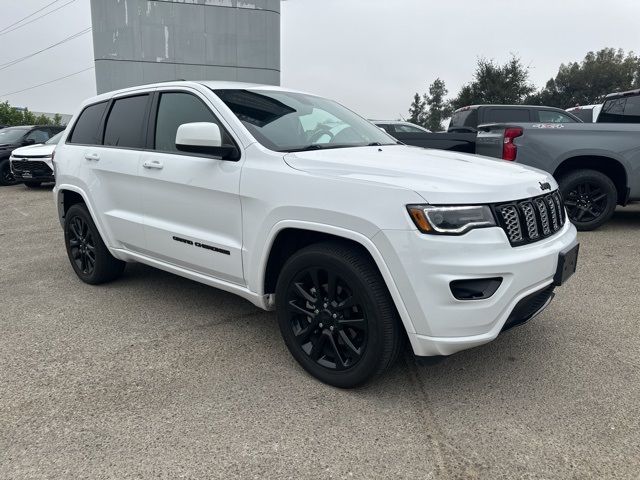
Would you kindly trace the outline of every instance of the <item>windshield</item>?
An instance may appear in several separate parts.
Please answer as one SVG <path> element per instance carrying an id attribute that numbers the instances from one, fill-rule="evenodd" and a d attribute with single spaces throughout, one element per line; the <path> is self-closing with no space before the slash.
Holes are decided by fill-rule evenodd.
<path id="1" fill-rule="evenodd" d="M 7 128 L 0 130 L 0 144 L 9 144 L 14 143 L 21 139 L 29 130 L 28 128 Z"/>
<path id="2" fill-rule="evenodd" d="M 319 149 L 356 147 L 372 145 L 389 145 L 399 143 L 377 127 L 353 112 L 335 102 L 319 97 L 290 92 L 259 90 L 215 90 L 216 94 L 232 111 L 262 145 L 272 150 L 286 152 Z"/>
<path id="3" fill-rule="evenodd" d="M 44 143 L 46 144 L 57 144 L 59 141 L 64 131 L 62 131 L 57 134 L 49 139 L 49 140 Z"/>

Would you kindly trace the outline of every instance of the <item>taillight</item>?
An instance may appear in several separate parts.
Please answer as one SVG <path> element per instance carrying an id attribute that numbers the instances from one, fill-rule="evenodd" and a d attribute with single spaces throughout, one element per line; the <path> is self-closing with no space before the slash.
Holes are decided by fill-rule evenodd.
<path id="1" fill-rule="evenodd" d="M 502 160 L 515 161 L 517 154 L 517 147 L 514 143 L 514 139 L 523 135 L 523 128 L 506 128 L 504 134 Z"/>

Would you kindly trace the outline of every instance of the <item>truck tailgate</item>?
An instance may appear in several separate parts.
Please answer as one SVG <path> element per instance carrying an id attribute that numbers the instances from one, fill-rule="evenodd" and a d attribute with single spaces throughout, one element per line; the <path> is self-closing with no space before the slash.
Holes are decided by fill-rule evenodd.
<path id="1" fill-rule="evenodd" d="M 507 127 L 505 124 L 493 124 L 489 125 L 483 125 L 479 126 L 476 141 L 476 154 L 496 158 L 502 158 L 503 141 L 504 137 L 504 132 Z"/>

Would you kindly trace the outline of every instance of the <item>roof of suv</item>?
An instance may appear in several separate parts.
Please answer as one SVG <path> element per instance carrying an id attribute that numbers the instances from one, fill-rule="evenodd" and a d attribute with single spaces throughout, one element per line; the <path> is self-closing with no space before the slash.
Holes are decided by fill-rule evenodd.
<path id="1" fill-rule="evenodd" d="M 619 98 L 629 96 L 633 96 L 640 95 L 640 89 L 634 89 L 636 90 L 631 90 L 629 91 L 612 93 L 605 96 L 605 100 L 611 99 L 614 98 Z"/>
<path id="2" fill-rule="evenodd" d="M 192 81 L 176 80 L 135 86 L 113 91 L 103 93 L 90 99 L 88 102 L 91 103 L 102 100 L 108 99 L 116 95 L 127 93 L 132 93 L 144 90 L 161 87 L 199 86 L 204 86 L 213 90 L 230 90 L 234 89 L 255 90 L 266 90 L 301 93 L 307 93 L 292 89 L 284 88 L 272 85 L 247 83 L 228 81 Z"/>
<path id="3" fill-rule="evenodd" d="M 551 109 L 561 111 L 563 110 L 557 107 L 534 105 L 524 105 L 502 104 L 479 104 L 477 105 L 472 105 L 459 108 L 454 113 L 461 111 L 472 109 L 476 109 L 482 107 L 488 107 L 494 108 L 496 107 L 501 108 L 520 109 L 518 108 L 527 109 L 543 109 L 547 110 Z"/>

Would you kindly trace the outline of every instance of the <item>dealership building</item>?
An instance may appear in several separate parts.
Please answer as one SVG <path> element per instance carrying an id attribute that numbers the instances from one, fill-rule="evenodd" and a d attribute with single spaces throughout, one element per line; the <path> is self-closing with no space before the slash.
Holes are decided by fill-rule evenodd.
<path id="1" fill-rule="evenodd" d="M 228 80 L 279 85 L 280 81 L 280 0 L 91 0 L 91 7 L 96 78 L 98 93 L 136 85 L 176 79 L 193 80 Z"/>

